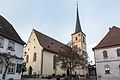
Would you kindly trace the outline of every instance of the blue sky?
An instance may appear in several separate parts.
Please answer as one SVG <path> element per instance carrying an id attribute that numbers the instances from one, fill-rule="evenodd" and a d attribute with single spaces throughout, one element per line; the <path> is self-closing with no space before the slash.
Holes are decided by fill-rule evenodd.
<path id="1" fill-rule="evenodd" d="M 1 15 L 7 19 L 14 27 L 24 41 L 27 42 L 28 39 L 32 29 L 34 28 L 39 31 L 47 35 L 52 37 L 57 40 L 66 44 L 70 41 L 71 37 L 71 34 L 74 33 L 75 29 L 76 17 L 76 1 L 78 0 L 0 0 L 0 15 Z M 109 30 L 109 27 L 112 27 L 113 25 L 119 27 L 120 23 L 120 0 L 79 0 L 79 12 L 80 22 L 82 27 L 82 31 L 86 34 L 87 44 L 87 50 L 89 54 L 90 60 L 94 60 L 93 55 L 94 55 L 91 49 L 97 44 L 99 43 L 99 42 L 105 35 Z"/>

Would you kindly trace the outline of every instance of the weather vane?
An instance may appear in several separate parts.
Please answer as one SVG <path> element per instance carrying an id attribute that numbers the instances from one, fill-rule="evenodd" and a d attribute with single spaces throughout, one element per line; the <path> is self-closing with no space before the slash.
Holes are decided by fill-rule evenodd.
<path id="1" fill-rule="evenodd" d="M 77 3 L 77 8 L 78 6 L 78 0 L 77 0 L 76 5 Z"/>

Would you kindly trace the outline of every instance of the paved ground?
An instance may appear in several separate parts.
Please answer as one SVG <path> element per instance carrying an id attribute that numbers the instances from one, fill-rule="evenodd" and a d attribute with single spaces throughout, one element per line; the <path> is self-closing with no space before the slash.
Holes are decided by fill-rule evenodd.
<path id="1" fill-rule="evenodd" d="M 40 79 L 36 78 L 37 79 L 33 78 L 27 78 L 25 79 L 21 79 L 24 80 L 57 80 L 55 79 L 42 79 L 38 78 Z M 88 79 L 82 78 L 78 79 L 81 80 L 97 80 L 92 78 L 90 79 L 86 78 Z M 60 80 L 64 80 L 62 77 Z"/>

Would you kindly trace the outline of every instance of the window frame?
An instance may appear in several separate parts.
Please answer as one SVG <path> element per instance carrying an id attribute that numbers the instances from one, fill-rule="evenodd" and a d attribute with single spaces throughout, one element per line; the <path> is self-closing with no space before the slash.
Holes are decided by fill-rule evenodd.
<path id="1" fill-rule="evenodd" d="M 117 57 L 120 57 L 120 49 L 117 49 L 116 51 L 117 53 Z"/>
<path id="2" fill-rule="evenodd" d="M 26 63 L 30 62 L 29 61 L 29 55 L 26 55 Z"/>
<path id="3" fill-rule="evenodd" d="M 15 51 L 15 42 L 10 40 L 9 41 L 8 46 L 8 50 Z"/>
<path id="4" fill-rule="evenodd" d="M 110 74 L 110 66 L 109 65 L 106 65 L 104 66 L 105 70 L 105 74 Z"/>
<path id="5" fill-rule="evenodd" d="M 15 74 L 15 70 L 16 66 L 14 63 L 10 63 L 9 65 L 7 74 Z"/>
<path id="6" fill-rule="evenodd" d="M 36 51 L 33 55 L 33 62 L 36 62 L 37 58 L 37 55 Z"/>
<path id="7" fill-rule="evenodd" d="M 103 58 L 105 59 L 109 58 L 108 57 L 107 51 L 103 51 Z"/>

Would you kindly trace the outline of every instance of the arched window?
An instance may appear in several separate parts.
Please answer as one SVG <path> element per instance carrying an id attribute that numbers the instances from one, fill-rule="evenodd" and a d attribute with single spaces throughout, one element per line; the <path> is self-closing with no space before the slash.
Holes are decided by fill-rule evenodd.
<path id="1" fill-rule="evenodd" d="M 120 56 L 120 49 L 117 49 L 117 56 Z"/>
<path id="2" fill-rule="evenodd" d="M 33 55 L 33 62 L 35 62 L 37 57 L 37 54 L 35 52 Z"/>
<path id="3" fill-rule="evenodd" d="M 29 59 L 29 55 L 27 55 L 26 58 L 26 63 L 28 63 Z"/>
<path id="4" fill-rule="evenodd" d="M 109 65 L 105 65 L 105 74 L 110 74 L 110 69 Z"/>
<path id="5" fill-rule="evenodd" d="M 107 51 L 103 51 L 103 58 L 108 58 Z"/>

